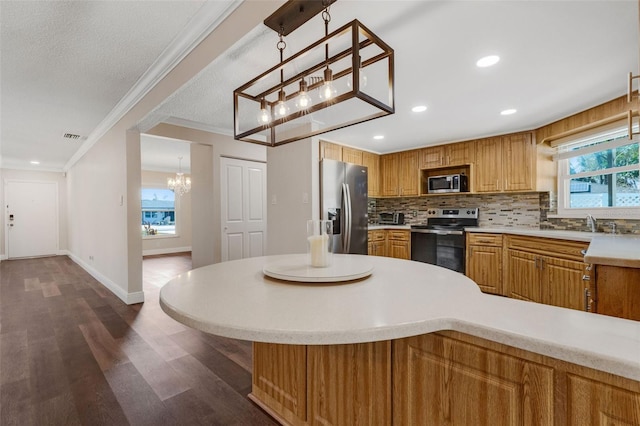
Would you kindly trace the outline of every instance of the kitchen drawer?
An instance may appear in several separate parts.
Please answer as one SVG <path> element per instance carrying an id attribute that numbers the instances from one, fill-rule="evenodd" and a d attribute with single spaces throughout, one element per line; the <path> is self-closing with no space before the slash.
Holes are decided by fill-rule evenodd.
<path id="1" fill-rule="evenodd" d="M 583 261 L 584 256 L 582 252 L 588 248 L 589 243 L 536 237 L 514 236 L 510 235 L 508 237 L 508 248 L 560 258 L 579 261 Z"/>
<path id="2" fill-rule="evenodd" d="M 385 239 L 385 231 L 383 230 L 374 230 L 372 231 L 368 231 L 368 238 L 370 242 L 379 241 L 384 241 Z"/>
<path id="3" fill-rule="evenodd" d="M 467 233 L 467 243 L 470 245 L 476 245 L 495 246 L 500 247 L 502 246 L 503 236 L 500 234 L 474 233 Z"/>
<path id="4" fill-rule="evenodd" d="M 410 238 L 410 231 L 400 230 L 387 230 L 387 240 L 408 241 Z"/>

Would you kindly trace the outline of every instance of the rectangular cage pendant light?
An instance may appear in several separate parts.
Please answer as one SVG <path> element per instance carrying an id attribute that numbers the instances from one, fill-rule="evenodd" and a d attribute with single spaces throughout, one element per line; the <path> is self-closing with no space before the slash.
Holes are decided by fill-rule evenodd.
<path id="1" fill-rule="evenodd" d="M 357 20 L 353 20 L 251 80 L 234 91 L 234 133 L 235 139 L 274 147 L 381 117 L 394 113 L 394 50 Z"/>

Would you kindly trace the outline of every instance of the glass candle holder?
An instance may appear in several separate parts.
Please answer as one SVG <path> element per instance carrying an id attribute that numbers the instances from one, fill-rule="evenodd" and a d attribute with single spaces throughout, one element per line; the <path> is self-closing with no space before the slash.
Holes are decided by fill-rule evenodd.
<path id="1" fill-rule="evenodd" d="M 330 266 L 332 258 L 331 236 L 333 233 L 333 222 L 329 220 L 308 220 L 307 225 L 307 242 L 308 264 L 314 267 L 326 267 Z"/>

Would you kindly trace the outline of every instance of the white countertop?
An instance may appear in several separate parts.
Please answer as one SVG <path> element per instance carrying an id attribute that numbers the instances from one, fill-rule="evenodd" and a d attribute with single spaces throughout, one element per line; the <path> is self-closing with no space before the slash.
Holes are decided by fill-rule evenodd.
<path id="1" fill-rule="evenodd" d="M 369 226 L 368 224 L 368 230 L 385 229 L 394 229 L 409 230 L 411 229 L 410 225 L 381 225 L 374 225 L 370 224 Z"/>
<path id="2" fill-rule="evenodd" d="M 196 269 L 180 275 L 163 287 L 160 294 L 160 302 L 164 311 L 175 319 L 191 327 L 217 335 L 253 341 L 289 344 L 345 344 L 395 339 L 443 330 L 454 330 L 640 381 L 640 322 L 633 321 L 483 294 L 474 282 L 463 275 L 434 265 L 384 257 L 370 256 L 374 269 L 371 276 L 354 282 L 330 284 L 300 284 L 275 280 L 264 276 L 262 270 L 265 262 L 280 257 L 261 257 L 221 263 Z"/>
<path id="3" fill-rule="evenodd" d="M 499 227 L 468 227 L 464 229 L 466 232 L 481 233 L 494 233 L 518 235 L 539 237 L 548 238 L 577 241 L 589 242 L 596 236 L 606 235 L 602 233 L 596 233 L 577 231 L 555 230 L 543 230 L 535 228 L 521 228 Z"/>
<path id="4" fill-rule="evenodd" d="M 585 262 L 589 263 L 613 266 L 636 268 L 640 268 L 640 236 L 622 235 L 598 235 L 592 239 L 585 257 Z"/>

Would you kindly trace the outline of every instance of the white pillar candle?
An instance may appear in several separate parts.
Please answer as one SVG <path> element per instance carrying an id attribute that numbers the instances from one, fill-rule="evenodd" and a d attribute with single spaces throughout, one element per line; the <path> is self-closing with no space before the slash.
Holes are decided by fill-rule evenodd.
<path id="1" fill-rule="evenodd" d="M 317 235 L 309 236 L 308 239 L 310 247 L 311 265 L 315 267 L 324 267 L 328 266 L 328 245 L 329 237 L 326 233 L 322 235 Z"/>

